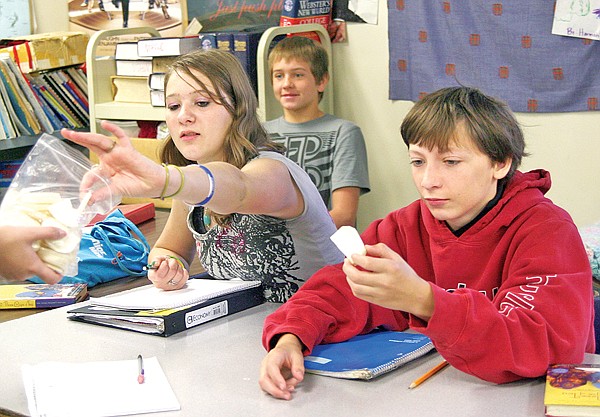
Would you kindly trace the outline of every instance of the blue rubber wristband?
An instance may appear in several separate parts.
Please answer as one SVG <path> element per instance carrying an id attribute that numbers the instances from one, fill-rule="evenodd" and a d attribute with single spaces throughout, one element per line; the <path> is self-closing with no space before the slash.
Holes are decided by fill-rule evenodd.
<path id="1" fill-rule="evenodd" d="M 205 171 L 207 175 L 209 182 L 209 190 L 208 194 L 206 198 L 200 202 L 194 205 L 196 207 L 205 205 L 213 198 L 215 190 L 215 184 L 214 177 L 211 171 L 206 167 L 202 165 L 198 164 L 198 167 Z"/>

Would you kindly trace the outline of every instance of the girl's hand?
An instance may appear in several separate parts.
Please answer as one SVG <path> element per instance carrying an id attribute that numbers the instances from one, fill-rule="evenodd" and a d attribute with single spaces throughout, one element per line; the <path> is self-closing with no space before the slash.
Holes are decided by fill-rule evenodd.
<path id="1" fill-rule="evenodd" d="M 121 128 L 104 120 L 101 124 L 102 128 L 114 134 L 116 140 L 101 134 L 74 131 L 66 129 L 61 129 L 61 134 L 67 139 L 86 147 L 97 154 L 100 162 L 97 168 L 85 176 L 82 182 L 82 190 L 87 190 L 96 187 L 92 195 L 91 203 L 106 199 L 112 195 L 136 197 L 155 197 L 159 196 L 166 180 L 165 169 L 159 164 L 146 157 L 134 149 L 130 139 Z M 110 179 L 109 187 L 104 187 L 98 175 Z"/>
<path id="2" fill-rule="evenodd" d="M 148 279 L 153 283 L 155 287 L 168 291 L 173 290 L 180 289 L 185 286 L 186 283 L 189 278 L 189 274 L 182 261 L 173 256 L 166 255 L 157 257 L 150 263 L 151 267 L 148 272 Z"/>

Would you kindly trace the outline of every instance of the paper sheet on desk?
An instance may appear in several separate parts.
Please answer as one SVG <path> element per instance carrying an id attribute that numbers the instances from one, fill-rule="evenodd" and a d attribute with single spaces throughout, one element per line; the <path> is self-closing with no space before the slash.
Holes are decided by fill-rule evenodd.
<path id="1" fill-rule="evenodd" d="M 145 383 L 141 384 L 137 382 L 138 368 L 138 360 L 83 362 L 78 363 L 56 362 L 45 362 L 34 365 L 24 365 L 22 370 L 28 400 L 29 410 L 32 417 L 104 417 L 179 410 L 180 405 L 156 357 L 144 358 Z"/>

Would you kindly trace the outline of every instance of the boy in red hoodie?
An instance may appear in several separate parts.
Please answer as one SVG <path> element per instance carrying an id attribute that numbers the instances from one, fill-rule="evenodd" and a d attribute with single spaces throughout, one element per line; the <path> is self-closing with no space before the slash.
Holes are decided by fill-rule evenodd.
<path id="1" fill-rule="evenodd" d="M 525 173 L 516 170 L 525 154 L 523 134 L 512 113 L 505 104 L 470 87 L 444 88 L 428 95 L 414 105 L 402 123 L 401 134 L 407 146 L 414 181 L 421 199 L 370 224 L 362 235 L 368 255 L 354 255 L 342 264 L 325 267 L 312 276 L 296 294 L 265 320 L 262 343 L 269 352 L 261 364 L 260 388 L 275 397 L 287 399 L 304 375 L 303 357 L 317 344 L 339 342 L 380 327 L 392 330 L 412 329 L 430 337 L 439 353 L 455 368 L 490 382 L 501 383 L 544 375 L 549 364 L 581 362 L 585 352 L 594 353 L 593 304 L 591 268 L 578 231 L 570 216 L 544 196 L 551 184 L 549 173 L 541 169 Z"/>

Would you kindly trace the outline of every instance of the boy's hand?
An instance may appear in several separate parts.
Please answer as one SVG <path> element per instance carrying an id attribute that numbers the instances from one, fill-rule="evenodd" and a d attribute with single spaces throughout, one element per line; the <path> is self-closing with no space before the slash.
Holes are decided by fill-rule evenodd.
<path id="1" fill-rule="evenodd" d="M 291 334 L 284 334 L 279 340 L 274 348 L 266 355 L 261 364 L 259 383 L 262 390 L 271 395 L 277 398 L 288 400 L 292 399 L 292 393 L 297 385 L 303 380 L 304 374 L 304 358 L 302 352 L 302 345 L 298 338 Z"/>
<path id="2" fill-rule="evenodd" d="M 398 254 L 383 243 L 375 245 L 366 245 L 367 256 L 354 254 L 351 258 L 344 261 L 343 270 L 354 295 L 363 300 L 390 309 L 404 311 L 415 315 L 423 320 L 428 321 L 433 313 L 434 306 L 432 289 L 428 282 L 419 277 L 409 264 Z"/>

